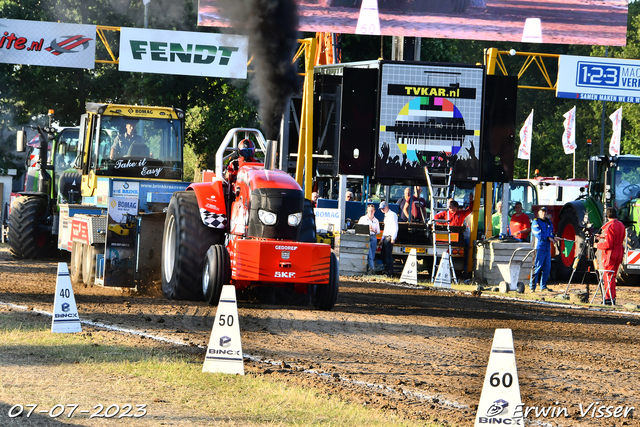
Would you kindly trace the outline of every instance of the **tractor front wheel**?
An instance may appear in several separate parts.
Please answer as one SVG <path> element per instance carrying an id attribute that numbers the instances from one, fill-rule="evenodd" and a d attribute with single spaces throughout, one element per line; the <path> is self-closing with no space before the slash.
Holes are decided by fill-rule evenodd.
<path id="1" fill-rule="evenodd" d="M 202 288 L 205 301 L 210 305 L 217 306 L 219 301 L 222 289 L 224 285 L 229 284 L 230 280 L 230 258 L 226 249 L 223 245 L 217 244 L 210 247 L 205 257 L 203 273 Z"/>

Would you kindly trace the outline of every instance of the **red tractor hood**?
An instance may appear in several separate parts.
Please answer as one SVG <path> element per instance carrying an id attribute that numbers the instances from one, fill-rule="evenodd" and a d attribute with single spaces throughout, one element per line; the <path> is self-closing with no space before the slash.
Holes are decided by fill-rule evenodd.
<path id="1" fill-rule="evenodd" d="M 239 171 L 238 178 L 240 179 L 243 174 L 247 178 L 242 180 L 247 182 L 251 191 L 262 188 L 275 188 L 301 190 L 300 186 L 295 179 L 285 172 L 280 170 L 265 170 L 261 163 L 243 163 Z"/>

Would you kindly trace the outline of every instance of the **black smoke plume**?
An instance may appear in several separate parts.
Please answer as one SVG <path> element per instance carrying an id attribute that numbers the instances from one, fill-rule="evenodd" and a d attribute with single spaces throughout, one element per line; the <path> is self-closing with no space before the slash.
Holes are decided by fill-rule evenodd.
<path id="1" fill-rule="evenodd" d="M 298 92 L 301 84 L 295 65 L 292 61 L 297 47 L 298 33 L 298 12 L 295 0 L 218 0 L 217 4 L 220 8 L 220 13 L 229 20 L 235 32 L 241 32 L 249 37 L 249 51 L 253 58 L 253 68 L 255 72 L 251 85 L 251 93 L 259 100 L 259 114 L 267 139 L 276 139 L 279 132 L 280 122 L 288 101 L 292 94 Z"/>

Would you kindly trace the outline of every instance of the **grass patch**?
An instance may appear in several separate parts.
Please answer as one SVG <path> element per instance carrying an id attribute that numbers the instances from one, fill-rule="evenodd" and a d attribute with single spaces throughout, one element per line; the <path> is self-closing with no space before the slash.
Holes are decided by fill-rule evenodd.
<path id="1" fill-rule="evenodd" d="M 289 384 L 282 380 L 274 380 L 255 371 L 245 376 L 201 373 L 205 352 L 192 350 L 192 354 L 140 338 L 96 329 L 78 334 L 51 334 L 49 317 L 0 311 L 0 352 L 3 356 L 0 362 L 0 401 L 10 406 L 16 403 L 36 403 L 45 408 L 61 403 L 76 403 L 85 408 L 91 408 L 100 403 L 105 404 L 116 403 L 147 404 L 148 415 L 147 420 L 159 425 L 176 417 L 193 425 L 209 425 L 216 421 L 224 421 L 231 425 L 309 426 L 425 426 L 424 422 L 403 420 L 391 413 L 343 401 L 337 396 L 328 396 L 314 389 Z M 6 412 L 0 415 L 0 424 L 7 425 Z"/>

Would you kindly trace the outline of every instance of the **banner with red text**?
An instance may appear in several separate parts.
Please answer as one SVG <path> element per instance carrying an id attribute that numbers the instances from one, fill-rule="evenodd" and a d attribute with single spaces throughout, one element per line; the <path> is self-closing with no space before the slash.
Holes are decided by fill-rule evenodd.
<path id="1" fill-rule="evenodd" d="M 20 20 L 0 19 L 0 63 L 91 69 L 95 67 L 95 51 L 96 25 L 86 25 Z"/>

